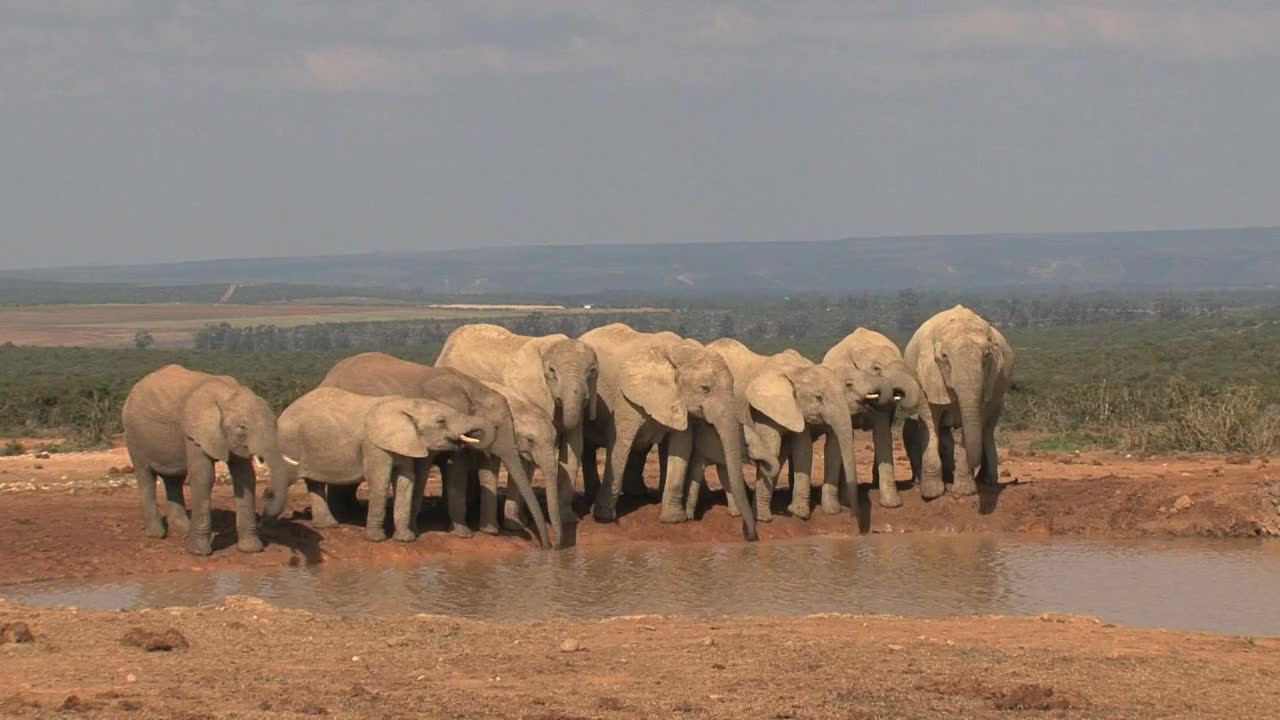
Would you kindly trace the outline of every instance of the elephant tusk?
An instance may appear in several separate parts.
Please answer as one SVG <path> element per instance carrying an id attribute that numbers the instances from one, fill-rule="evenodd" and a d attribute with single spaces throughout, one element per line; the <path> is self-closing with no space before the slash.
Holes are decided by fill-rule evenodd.
<path id="1" fill-rule="evenodd" d="M 459 440 L 464 443 L 472 445 L 476 445 L 480 443 L 479 439 L 471 437 L 467 435 L 460 435 Z"/>
<path id="2" fill-rule="evenodd" d="M 281 454 L 283 461 L 290 465 L 296 466 L 300 464 L 298 461 L 286 455 Z"/>
<path id="3" fill-rule="evenodd" d="M 880 398 L 880 393 L 876 392 L 872 392 L 864 395 L 864 398 L 870 400 L 876 400 Z"/>
<path id="4" fill-rule="evenodd" d="M 900 400 L 904 398 L 905 394 L 901 392 L 896 391 L 892 394 L 895 400 Z"/>

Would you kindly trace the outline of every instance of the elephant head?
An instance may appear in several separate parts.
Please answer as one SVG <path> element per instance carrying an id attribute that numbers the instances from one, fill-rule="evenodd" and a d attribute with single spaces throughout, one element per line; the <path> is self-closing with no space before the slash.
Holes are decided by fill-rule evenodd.
<path id="1" fill-rule="evenodd" d="M 886 362 L 873 360 L 868 368 L 862 368 L 874 378 L 877 385 L 873 392 L 864 396 L 867 401 L 880 408 L 887 408 L 895 404 L 900 408 L 913 413 L 918 406 L 921 398 L 921 387 L 914 375 L 903 361 L 897 359 Z"/>
<path id="2" fill-rule="evenodd" d="M 822 427 L 828 431 L 826 452 L 839 454 L 844 471 L 852 487 L 856 487 L 857 478 L 853 444 L 853 425 L 844 383 L 831 368 L 799 361 L 773 366 L 756 375 L 744 390 L 744 395 L 752 408 L 792 433 L 806 432 L 806 425 Z M 858 496 L 856 491 L 850 493 L 849 501 L 854 511 L 854 518 L 858 516 Z M 871 393 L 864 387 L 863 396 Z"/>
<path id="3" fill-rule="evenodd" d="M 978 467 L 982 457 L 982 432 L 984 407 L 993 400 L 996 386 L 1006 360 L 989 325 L 955 321 L 943 324 L 925 338 L 917 356 L 917 368 L 925 396 L 934 404 L 956 403 L 960 414 L 965 451 L 970 467 Z"/>
<path id="4" fill-rule="evenodd" d="M 265 494 L 264 519 L 273 519 L 283 512 L 291 476 L 278 448 L 275 414 L 264 400 L 247 388 L 233 382 L 208 382 L 191 394 L 184 405 L 180 421 L 184 434 L 212 460 L 226 462 L 238 459 L 254 462 L 269 469 L 272 484 Z"/>
<path id="5" fill-rule="evenodd" d="M 423 458 L 434 452 L 446 452 L 468 447 L 484 451 L 493 445 L 496 434 L 495 424 L 482 418 L 461 413 L 446 405 L 430 400 L 396 397 L 381 402 L 371 410 L 365 422 L 366 439 L 374 445 L 386 451 L 413 458 Z"/>
<path id="6" fill-rule="evenodd" d="M 503 384 L 520 391 L 550 416 L 559 418 L 562 430 L 572 430 L 582 425 L 584 410 L 590 419 L 594 419 L 596 401 L 598 366 L 595 351 L 581 341 L 561 335 L 532 338 L 520 348 L 509 361 L 503 373 Z"/>
<path id="7" fill-rule="evenodd" d="M 714 429 L 722 445 L 731 487 L 725 489 L 733 494 L 738 507 L 749 508 L 743 471 L 744 445 L 743 426 L 737 412 L 732 375 L 723 358 L 694 341 L 674 338 L 656 343 L 628 358 L 622 368 L 621 389 L 626 399 L 640 408 L 646 416 L 675 432 L 688 429 L 690 416 L 704 421 Z M 756 540 L 755 518 L 749 510 L 742 513 L 744 538 Z"/>

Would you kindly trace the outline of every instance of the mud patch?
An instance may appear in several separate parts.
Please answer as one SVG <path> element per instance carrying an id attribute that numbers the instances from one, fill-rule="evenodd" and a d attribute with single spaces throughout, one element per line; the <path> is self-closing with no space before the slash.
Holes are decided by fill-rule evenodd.
<path id="1" fill-rule="evenodd" d="M 1049 686 L 1029 683 L 993 693 L 988 696 L 996 710 L 1030 710 L 1041 711 L 1077 709 L 1085 706 L 1083 700 L 1076 696 L 1062 693 Z"/>
<path id="2" fill-rule="evenodd" d="M 189 643 L 182 633 L 175 629 L 171 628 L 161 631 L 152 631 L 139 628 L 133 628 L 127 632 L 121 641 L 123 645 L 140 648 L 147 652 L 164 652 L 189 648 Z"/>

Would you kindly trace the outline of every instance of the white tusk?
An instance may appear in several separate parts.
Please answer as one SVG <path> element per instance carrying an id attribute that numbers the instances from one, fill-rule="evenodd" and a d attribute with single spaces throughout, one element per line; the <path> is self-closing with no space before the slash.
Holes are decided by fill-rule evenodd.
<path id="1" fill-rule="evenodd" d="M 461 442 L 473 445 L 479 444 L 480 440 L 466 435 L 462 435 L 458 437 Z"/>
<path id="2" fill-rule="evenodd" d="M 865 399 L 874 400 L 879 399 L 880 395 L 878 392 L 872 392 L 865 395 Z"/>
<path id="3" fill-rule="evenodd" d="M 296 460 L 286 455 L 280 455 L 284 461 L 289 464 L 295 466 L 300 465 L 299 461 Z"/>

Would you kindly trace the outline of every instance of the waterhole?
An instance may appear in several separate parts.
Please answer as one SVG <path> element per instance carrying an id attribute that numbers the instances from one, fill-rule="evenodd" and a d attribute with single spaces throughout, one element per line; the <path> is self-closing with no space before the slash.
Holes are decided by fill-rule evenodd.
<path id="1" fill-rule="evenodd" d="M 229 595 L 253 595 L 277 605 L 343 615 L 445 614 L 478 619 L 519 621 L 550 617 L 591 618 L 639 614 L 793 616 L 827 612 L 940 616 L 1055 612 L 1089 614 L 1115 624 L 1280 637 L 1280 544 L 1257 541 L 1105 541 L 972 536 L 878 535 L 863 538 L 673 546 L 653 545 L 591 547 L 490 558 L 447 558 L 411 566 L 311 567 L 167 574 L 118 580 L 37 583 L 0 587 L 0 596 L 27 604 L 105 609 L 202 605 L 216 602 Z"/>

